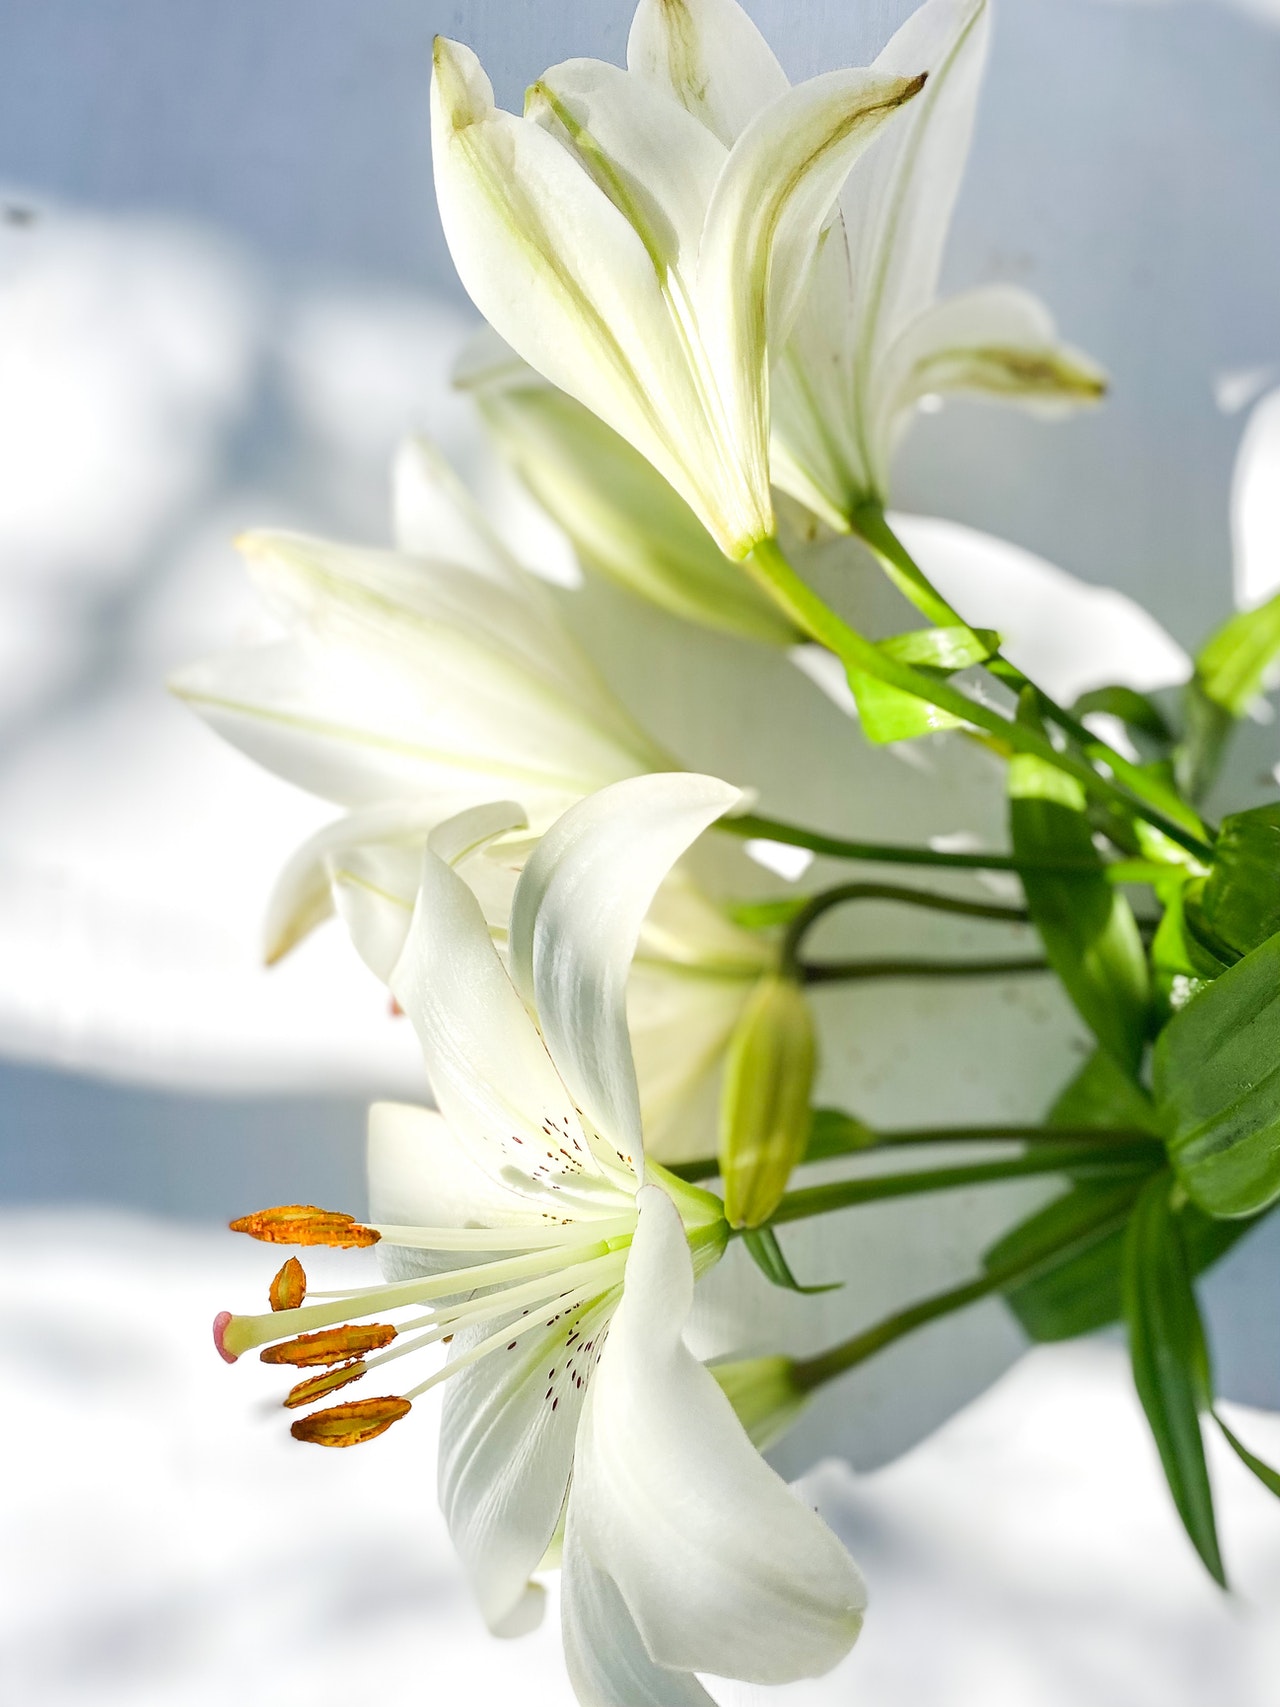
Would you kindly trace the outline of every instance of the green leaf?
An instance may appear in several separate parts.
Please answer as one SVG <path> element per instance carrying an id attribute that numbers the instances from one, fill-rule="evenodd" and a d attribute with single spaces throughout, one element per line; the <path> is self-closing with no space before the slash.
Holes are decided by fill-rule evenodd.
<path id="1" fill-rule="evenodd" d="M 1218 1414 L 1214 1412 L 1214 1418 L 1227 1441 L 1240 1459 L 1264 1485 L 1274 1494 L 1280 1497 L 1280 1474 L 1248 1450 Z"/>
<path id="2" fill-rule="evenodd" d="M 765 929 L 788 924 L 810 904 L 811 896 L 802 895 L 742 902 L 732 905 L 728 910 L 730 918 L 745 929 Z"/>
<path id="3" fill-rule="evenodd" d="M 963 726 L 962 720 L 914 695 L 887 684 L 866 672 L 849 669 L 848 678 L 855 700 L 862 729 L 868 740 L 876 744 L 885 744 Z M 944 672 L 925 672 L 942 679 Z"/>
<path id="4" fill-rule="evenodd" d="M 850 670 L 848 674 L 863 729 L 868 739 L 880 745 L 963 726 L 963 720 L 865 672 Z M 954 672 L 988 660 L 999 649 L 1000 637 L 995 631 L 956 626 L 909 631 L 877 642 L 879 651 L 898 662 L 906 663 L 941 681 Z"/>
<path id="5" fill-rule="evenodd" d="M 1172 744 L 1173 732 L 1163 712 L 1149 697 L 1125 686 L 1109 685 L 1084 693 L 1075 702 L 1071 710 L 1076 717 L 1082 718 L 1091 713 L 1101 713 L 1118 719 L 1130 729 L 1162 745 Z"/>
<path id="6" fill-rule="evenodd" d="M 1058 1096 L 1047 1117 L 1047 1125 L 1068 1127 L 1130 1128 L 1163 1137 L 1154 1106 L 1145 1091 L 1120 1069 L 1111 1054 L 1099 1048 L 1094 1051 Z"/>
<path id="7" fill-rule="evenodd" d="M 1174 756 L 1174 769 L 1177 785 L 1190 801 L 1200 801 L 1214 782 L 1234 726 L 1234 715 L 1209 696 L 1198 677 L 1193 677 L 1184 690 L 1182 700 L 1184 732 Z"/>
<path id="8" fill-rule="evenodd" d="M 1085 869 L 1068 872 L 1024 870 L 1021 875 L 1028 906 L 1049 960 L 1086 1024 L 1124 1070 L 1134 1073 L 1141 1061 L 1149 1016 L 1149 980 L 1141 936 L 1127 899 L 1108 882 L 1093 842 L 1082 786 L 1048 762 L 1029 755 L 1016 754 L 1009 763 L 1010 824 L 1014 855 L 1031 862 L 1067 861 Z"/>
<path id="9" fill-rule="evenodd" d="M 994 630 L 951 627 L 913 630 L 881 640 L 877 646 L 885 655 L 900 662 L 950 673 L 985 662 L 999 650 L 1000 637 Z"/>
<path id="10" fill-rule="evenodd" d="M 1156 989 L 1166 1015 L 1179 1011 L 1210 982 L 1227 969 L 1228 962 L 1212 952 L 1192 928 L 1185 915 L 1185 904 L 1188 893 L 1201 887 L 1200 880 L 1189 884 L 1179 880 L 1160 883 L 1157 887 L 1164 911 L 1151 945 L 1151 960 Z"/>
<path id="11" fill-rule="evenodd" d="M 744 1245 L 761 1271 L 772 1284 L 802 1294 L 818 1294 L 840 1289 L 844 1282 L 804 1285 L 797 1281 L 787 1262 L 774 1230 L 768 1226 L 745 1231 L 741 1236 Z"/>
<path id="12" fill-rule="evenodd" d="M 1225 1588 L 1226 1580 L 1219 1546 L 1199 1412 L 1210 1399 L 1207 1352 L 1185 1249 L 1171 1206 L 1172 1179 L 1164 1172 L 1147 1182 L 1131 1215 L 1123 1253 L 1123 1298 L 1135 1384 L 1155 1439 L 1174 1501 L 1190 1539 L 1211 1575 Z"/>
<path id="13" fill-rule="evenodd" d="M 1188 1194 L 1211 1215 L 1231 1217 L 1253 1214 L 1280 1197 L 1280 936 L 1278 932 L 1209 984 L 1178 1012 L 1160 1035 L 1154 1056 L 1154 1090 L 1171 1157 Z"/>
<path id="14" fill-rule="evenodd" d="M 1269 669 L 1280 655 L 1280 593 L 1255 609 L 1233 615 L 1206 643 L 1196 660 L 1196 676 L 1205 697 L 1238 719 L 1263 690 Z"/>
<path id="15" fill-rule="evenodd" d="M 811 1122 L 804 1162 L 811 1162 L 874 1147 L 877 1141 L 877 1133 L 855 1116 L 836 1109 L 813 1109 L 811 1113 Z"/>
<path id="16" fill-rule="evenodd" d="M 1272 804 L 1225 817 L 1216 840 L 1214 864 L 1206 880 L 1187 895 L 1187 922 L 1208 949 L 1224 962 L 1234 961 L 1280 930 L 1280 804 Z"/>

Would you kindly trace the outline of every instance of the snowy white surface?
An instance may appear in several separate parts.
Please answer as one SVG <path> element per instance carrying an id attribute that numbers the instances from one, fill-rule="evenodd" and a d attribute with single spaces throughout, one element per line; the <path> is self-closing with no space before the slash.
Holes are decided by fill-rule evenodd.
<path id="1" fill-rule="evenodd" d="M 0 1499 L 0 1698 L 49 1707 L 326 1707 L 380 1700 L 571 1707 L 554 1622 L 516 1644 L 490 1640 L 469 1600 L 434 1501 L 435 1412 L 429 1400 L 377 1442 L 344 1453 L 306 1449 L 288 1438 L 280 1375 L 247 1358 L 230 1370 L 214 1355 L 208 1323 L 219 1306 L 257 1307 L 274 1266 L 271 1251 L 221 1233 L 116 1214 L 8 1213 L 0 1224 L 1 1447 L 6 1468 Z M 872 1604 L 862 1642 L 832 1678 L 775 1692 L 722 1688 L 726 1705 L 857 1703 L 870 1707 L 1273 1707 L 1280 1654 L 1280 1507 L 1230 1458 L 1214 1453 L 1224 1539 L 1238 1594 L 1228 1601 L 1205 1579 L 1175 1523 L 1117 1345 L 1098 1342 L 1035 1352 L 929 1441 L 893 1466 L 861 1478 L 828 1464 L 807 1485 L 867 1572 Z M 1280 1460 L 1280 1418 L 1232 1408 L 1231 1419 L 1258 1452 Z M 321 1253 L 312 1279 L 361 1263 L 363 1257 Z"/>

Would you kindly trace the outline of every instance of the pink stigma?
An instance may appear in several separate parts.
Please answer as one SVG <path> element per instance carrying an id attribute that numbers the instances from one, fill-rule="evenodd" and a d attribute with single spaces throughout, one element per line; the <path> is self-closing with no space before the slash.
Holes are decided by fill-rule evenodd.
<path id="1" fill-rule="evenodd" d="M 225 1362 L 229 1364 L 237 1361 L 238 1355 L 228 1350 L 225 1343 L 225 1331 L 233 1319 L 231 1311 L 222 1311 L 215 1318 L 213 1325 L 213 1336 L 216 1349 Z"/>

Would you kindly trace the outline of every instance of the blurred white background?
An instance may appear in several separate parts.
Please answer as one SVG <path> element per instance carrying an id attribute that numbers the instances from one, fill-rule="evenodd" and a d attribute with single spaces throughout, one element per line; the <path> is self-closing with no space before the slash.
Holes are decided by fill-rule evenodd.
<path id="1" fill-rule="evenodd" d="M 573 52 L 622 58 L 627 1 L 254 0 L 0 0 L 0 1157 L 6 1458 L 0 1695 L 40 1703 L 345 1702 L 353 1691 L 416 1689 L 439 1699 L 568 1701 L 552 1631 L 517 1649 L 490 1644 L 466 1602 L 434 1509 L 429 1431 L 400 1430 L 363 1454 L 290 1453 L 206 1344 L 212 1310 L 263 1286 L 263 1262 L 213 1229 L 229 1215 L 271 1200 L 359 1203 L 363 1100 L 421 1093 L 415 1048 L 333 931 L 268 975 L 258 968 L 257 919 L 279 859 L 327 812 L 224 750 L 162 691 L 165 671 L 252 631 L 257 620 L 228 541 L 249 523 L 385 539 L 387 464 L 402 432 L 425 428 L 473 467 L 479 440 L 446 375 L 471 319 L 443 247 L 431 196 L 426 97 L 432 33 L 473 43 L 509 106 L 542 67 Z M 958 406 L 920 421 L 899 471 L 900 506 L 970 522 L 1143 600 L 1183 644 L 1280 581 L 1280 4 L 1266 0 L 1005 0 L 946 274 L 953 286 L 1012 279 L 1044 294 L 1067 336 L 1108 365 L 1115 393 L 1101 413 L 1051 430 L 1006 413 Z M 1227 1545 L 1245 1595 L 1225 1604 L 1199 1576 L 1171 1514 L 1114 1345 L 1038 1353 L 902 1463 L 859 1479 L 824 1470 L 814 1485 L 871 1577 L 876 1615 L 840 1677 L 793 1698 L 914 1707 L 1270 1706 L 1280 1657 L 1280 1517 L 1233 1464 L 1219 1465 Z M 1273 1391 L 1280 1371 L 1280 1239 L 1244 1243 L 1208 1286 L 1223 1380 L 1242 1399 Z M 749 6 L 794 76 L 871 57 L 911 0 L 758 0 Z M 1275 731 L 1252 730 L 1244 744 L 1244 772 L 1275 763 Z M 1280 1454 L 1275 1423 L 1247 1417 L 1250 1442 Z"/>

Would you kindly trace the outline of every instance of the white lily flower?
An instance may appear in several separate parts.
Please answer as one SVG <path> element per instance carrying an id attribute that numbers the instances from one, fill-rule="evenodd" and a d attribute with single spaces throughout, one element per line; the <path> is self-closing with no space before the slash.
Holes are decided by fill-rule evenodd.
<path id="1" fill-rule="evenodd" d="M 575 60 L 550 70 L 530 91 L 523 119 L 495 108 L 491 85 L 470 49 L 438 37 L 432 91 L 435 182 L 444 231 L 462 282 L 486 319 L 538 371 L 589 408 L 645 456 L 684 498 L 728 557 L 741 558 L 775 531 L 768 468 L 768 368 L 785 340 L 821 231 L 848 168 L 894 111 L 921 88 L 921 79 L 855 69 L 821 75 L 757 108 L 729 147 L 645 80 L 597 61 Z"/>
<path id="2" fill-rule="evenodd" d="M 928 84 L 852 171 L 840 197 L 840 216 L 829 226 L 784 358 L 774 370 L 772 469 L 775 482 L 839 530 L 861 504 L 885 502 L 893 451 L 921 398 L 950 393 L 975 394 L 1051 413 L 1096 401 L 1105 391 L 1105 376 L 1087 357 L 1059 343 L 1048 309 L 1028 291 L 997 284 L 935 302 L 943 248 L 967 156 L 989 36 L 988 0 L 928 0 L 891 39 L 872 68 L 885 77 L 927 70 Z M 629 64 L 679 101 L 724 142 L 732 144 L 762 100 L 776 99 L 788 80 L 754 25 L 734 0 L 641 0 L 629 47 Z"/>
<path id="3" fill-rule="evenodd" d="M 392 984 L 417 1029 L 439 1112 L 382 1104 L 370 1119 L 370 1225 L 296 1206 L 245 1218 L 242 1229 L 279 1243 L 380 1244 L 390 1277 L 384 1285 L 311 1306 L 273 1287 L 283 1308 L 261 1317 L 219 1316 L 214 1337 L 227 1358 L 264 1344 L 267 1362 L 342 1366 L 303 1381 L 286 1402 L 300 1406 L 402 1356 L 449 1339 L 449 1360 L 406 1393 L 341 1403 L 298 1420 L 294 1435 L 324 1444 L 349 1445 L 383 1432 L 429 1389 L 446 1383 L 440 1466 L 441 1504 L 487 1621 L 504 1634 L 528 1628 L 541 1596 L 529 1583 L 564 1519 L 564 1628 L 574 1684 L 585 1704 L 706 1702 L 693 1670 L 769 1683 L 828 1670 L 856 1638 L 865 1600 L 859 1575 L 833 1535 L 757 1456 L 717 1381 L 682 1345 L 695 1274 L 716 1261 L 728 1236 L 718 1200 L 647 1165 L 624 1008 L 628 967 L 643 917 L 664 874 L 699 832 L 737 800 L 737 791 L 712 778 L 681 774 L 624 781 L 570 810 L 543 840 L 519 881 L 512 913 L 511 976 L 502 968 L 475 896 L 435 852 L 425 853 L 419 904 Z M 425 1312 L 395 1326 L 359 1320 L 425 1306 Z"/>

